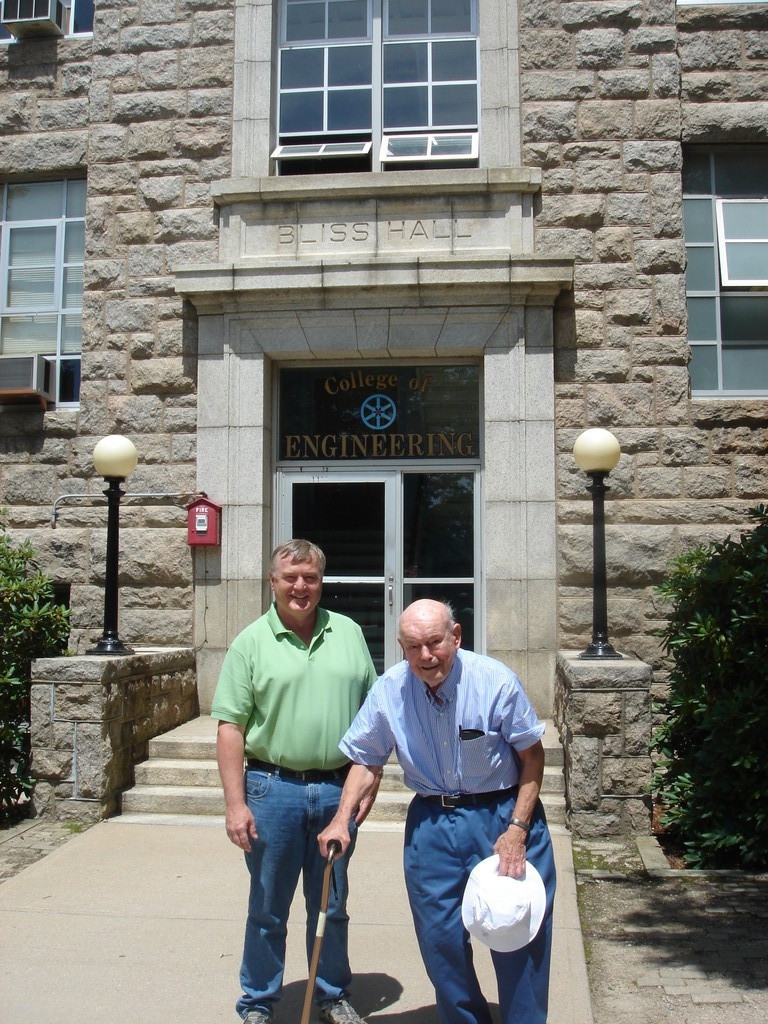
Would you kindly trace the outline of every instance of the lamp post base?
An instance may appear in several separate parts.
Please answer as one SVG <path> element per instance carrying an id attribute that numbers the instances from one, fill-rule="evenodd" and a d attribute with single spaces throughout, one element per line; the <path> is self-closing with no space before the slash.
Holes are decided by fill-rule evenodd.
<path id="1" fill-rule="evenodd" d="M 135 653 L 133 649 L 122 643 L 119 638 L 102 637 L 94 647 L 83 652 L 88 655 L 130 655 Z"/>
<path id="2" fill-rule="evenodd" d="M 595 641 L 593 640 L 584 651 L 577 656 L 581 659 L 610 660 L 622 660 L 623 656 L 615 650 L 609 642 L 605 641 Z"/>

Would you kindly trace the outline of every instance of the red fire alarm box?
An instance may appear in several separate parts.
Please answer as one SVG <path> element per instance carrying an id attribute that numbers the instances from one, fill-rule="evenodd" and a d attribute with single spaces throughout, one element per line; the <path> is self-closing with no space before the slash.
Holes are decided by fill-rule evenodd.
<path id="1" fill-rule="evenodd" d="M 189 545 L 219 545 L 221 541 L 221 515 L 222 507 L 204 496 L 187 505 L 188 521 L 187 520 L 188 529 L 187 539 Z"/>

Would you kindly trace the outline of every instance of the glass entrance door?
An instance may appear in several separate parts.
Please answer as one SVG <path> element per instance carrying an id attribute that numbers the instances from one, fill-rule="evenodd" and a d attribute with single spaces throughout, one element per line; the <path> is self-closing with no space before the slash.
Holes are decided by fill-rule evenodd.
<path id="1" fill-rule="evenodd" d="M 362 626 L 376 667 L 380 672 L 401 658 L 396 633 L 401 610 L 414 600 L 426 597 L 449 601 L 455 609 L 463 630 L 463 647 L 473 650 L 478 612 L 476 605 L 476 492 L 474 472 L 387 470 L 368 473 L 286 471 L 279 474 L 277 542 L 293 537 L 303 537 L 320 545 L 327 557 L 322 604 L 351 617 Z"/>

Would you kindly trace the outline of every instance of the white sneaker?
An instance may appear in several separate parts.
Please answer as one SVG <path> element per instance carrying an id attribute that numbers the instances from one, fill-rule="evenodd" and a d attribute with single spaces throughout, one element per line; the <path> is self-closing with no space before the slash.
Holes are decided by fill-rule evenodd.
<path id="1" fill-rule="evenodd" d="M 362 1019 L 346 999 L 340 998 L 341 999 L 327 1001 L 320 1004 L 319 1013 L 320 1020 L 328 1024 L 364 1024 Z"/>

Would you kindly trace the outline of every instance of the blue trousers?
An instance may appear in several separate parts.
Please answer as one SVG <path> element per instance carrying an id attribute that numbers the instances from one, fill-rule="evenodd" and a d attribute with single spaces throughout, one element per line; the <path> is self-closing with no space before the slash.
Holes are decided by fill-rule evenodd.
<path id="1" fill-rule="evenodd" d="M 308 783 L 250 769 L 246 772 L 246 799 L 254 816 L 259 837 L 245 857 L 250 876 L 250 891 L 240 978 L 242 994 L 235 1007 L 241 1018 L 254 1008 L 272 1016 L 282 988 L 289 910 L 301 874 L 307 915 L 306 938 L 308 964 L 313 950 L 326 861 L 320 856 L 317 837 L 336 813 L 343 783 L 342 779 Z M 344 996 L 351 981 L 351 973 L 348 956 L 347 865 L 355 846 L 356 830 L 353 821 L 350 825 L 351 843 L 344 857 L 334 862 L 335 889 L 331 886 L 326 923 L 314 994 L 319 1002 Z"/>
<path id="2" fill-rule="evenodd" d="M 494 843 L 507 828 L 515 801 L 514 795 L 490 804 L 447 809 L 416 796 L 410 805 L 405 832 L 404 861 L 405 880 L 419 946 L 429 978 L 434 986 L 440 1024 L 491 1024 L 490 1008 L 480 989 L 474 966 L 471 942 L 460 915 L 465 884 L 474 865 L 492 854 Z M 520 950 L 509 953 L 492 952 L 502 1024 L 545 1024 L 547 1013 L 552 930 L 552 910 L 556 883 L 553 851 L 543 808 L 540 801 L 533 817 L 527 845 L 527 859 L 541 873 L 547 896 L 545 918 L 535 939 Z"/>

